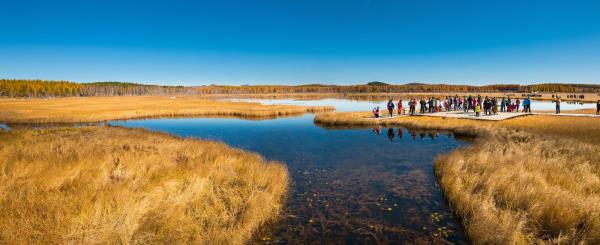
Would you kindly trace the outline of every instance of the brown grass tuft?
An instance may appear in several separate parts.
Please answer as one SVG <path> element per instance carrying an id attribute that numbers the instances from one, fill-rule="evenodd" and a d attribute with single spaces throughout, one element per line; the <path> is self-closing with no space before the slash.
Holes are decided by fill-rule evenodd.
<path id="1" fill-rule="evenodd" d="M 188 243 L 211 244 L 243 244 L 261 224 L 273 219 L 282 208 L 289 178 L 285 165 L 273 162 L 266 162 L 258 155 L 231 148 L 221 143 L 179 138 L 143 130 L 107 127 L 84 127 L 38 130 L 14 130 L 10 132 L 0 132 L 0 222 L 0 243 L 14 244 L 19 243 Z"/>

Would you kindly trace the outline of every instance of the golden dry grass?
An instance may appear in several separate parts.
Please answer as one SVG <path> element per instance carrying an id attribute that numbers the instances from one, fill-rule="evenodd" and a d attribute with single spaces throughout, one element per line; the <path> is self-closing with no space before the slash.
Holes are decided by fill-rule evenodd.
<path id="1" fill-rule="evenodd" d="M 319 112 L 333 110 L 333 107 L 294 106 L 284 105 L 263 105 L 256 103 L 218 101 L 191 97 L 179 97 L 175 98 L 155 96 L 132 96 L 130 97 L 77 97 L 46 99 L 0 99 L 0 122 L 13 123 L 63 123 L 86 122 L 97 122 L 110 120 L 152 117 L 197 116 L 226 116 L 249 117 L 272 117 L 301 114 L 309 112 Z"/>
<path id="2" fill-rule="evenodd" d="M 600 244 L 600 184 L 600 145 L 584 143 L 576 140 L 553 137 L 536 136 L 511 130 L 500 129 L 490 137 L 481 138 L 471 147 L 461 149 L 440 157 L 436 161 L 435 170 L 443 190 L 454 210 L 462 219 L 468 235 L 476 244 L 530 244 L 535 243 L 572 244 Z"/>
<path id="3" fill-rule="evenodd" d="M 600 118 L 585 118 L 542 116 L 528 116 L 497 122 L 431 117 L 406 117 L 383 120 L 364 119 L 370 113 L 322 113 L 315 118 L 315 122 L 328 125 L 353 125 L 386 124 L 435 129 L 444 129 L 478 136 L 473 145 L 436 158 L 435 171 L 443 191 L 454 211 L 461 219 L 469 238 L 476 244 L 530 244 L 534 243 L 569 244 L 600 244 L 600 177 Z"/>
<path id="4" fill-rule="evenodd" d="M 0 133 L 0 244 L 54 243 L 101 244 L 158 243 L 163 244 L 184 243 L 207 244 L 241 244 L 249 240 L 259 226 L 276 217 L 283 204 L 289 178 L 285 165 L 273 162 L 267 162 L 258 155 L 231 148 L 223 144 L 191 139 L 182 139 L 167 135 L 143 130 L 108 127 L 83 127 L 37 130 L 16 130 Z"/>

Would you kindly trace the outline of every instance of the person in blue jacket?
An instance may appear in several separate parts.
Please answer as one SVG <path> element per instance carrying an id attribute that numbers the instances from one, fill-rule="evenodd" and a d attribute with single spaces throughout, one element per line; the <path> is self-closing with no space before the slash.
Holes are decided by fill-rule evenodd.
<path id="1" fill-rule="evenodd" d="M 529 96 L 523 100 L 523 112 L 527 113 L 531 113 L 531 100 Z"/>

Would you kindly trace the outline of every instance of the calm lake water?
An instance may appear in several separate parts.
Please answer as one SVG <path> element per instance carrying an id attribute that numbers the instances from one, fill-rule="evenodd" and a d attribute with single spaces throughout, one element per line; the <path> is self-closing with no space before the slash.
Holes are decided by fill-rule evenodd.
<path id="1" fill-rule="evenodd" d="M 280 161 L 287 165 L 292 178 L 292 182 L 285 210 L 280 221 L 265 228 L 256 238 L 256 243 L 322 243 L 355 244 L 373 243 L 392 244 L 410 242 L 443 243 L 448 242 L 462 244 L 467 243 L 466 238 L 444 199 L 433 172 L 433 161 L 436 155 L 448 152 L 467 144 L 448 133 L 432 131 L 421 131 L 398 128 L 386 128 L 326 129 L 313 124 L 313 114 L 299 117 L 257 121 L 238 119 L 198 118 L 188 119 L 161 119 L 114 121 L 109 124 L 130 127 L 140 127 L 181 136 L 221 141 L 232 146 L 259 153 L 267 159 Z"/>
<path id="2" fill-rule="evenodd" d="M 290 105 L 309 106 L 332 106 L 336 107 L 336 111 L 371 111 L 374 107 L 379 106 L 386 109 L 387 101 L 370 101 L 360 100 L 338 99 L 333 99 L 306 100 L 282 99 L 224 99 L 228 101 L 251 102 L 256 102 L 267 105 L 278 104 Z M 591 103 L 569 102 L 565 101 L 564 100 L 561 104 L 561 110 L 595 109 L 597 104 Z M 555 104 L 551 101 L 539 101 L 533 100 L 531 107 L 532 111 L 551 111 L 555 110 Z M 408 108 L 408 101 L 404 100 L 403 105 L 404 108 Z M 396 103 L 399 101 L 395 100 L 393 101 Z"/>

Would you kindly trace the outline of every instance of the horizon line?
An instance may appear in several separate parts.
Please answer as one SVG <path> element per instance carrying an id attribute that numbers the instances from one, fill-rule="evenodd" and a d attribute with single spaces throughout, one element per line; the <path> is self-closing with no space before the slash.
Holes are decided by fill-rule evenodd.
<path id="1" fill-rule="evenodd" d="M 417 82 L 413 81 L 409 82 L 392 83 L 390 82 L 374 80 L 361 83 L 354 83 L 342 84 L 314 82 L 286 84 L 283 81 L 282 84 L 272 83 L 263 83 L 255 84 L 240 82 L 233 82 L 229 84 L 225 83 L 205 82 L 182 82 L 179 84 L 167 84 L 170 82 L 152 82 L 130 81 L 113 81 L 109 80 L 101 81 L 79 81 L 47 79 L 41 79 L 37 78 L 33 79 L 27 78 L 28 79 L 18 78 L 0 78 L 0 80 L 31 81 L 56 82 L 68 82 L 81 84 L 104 83 L 108 83 L 112 82 L 117 83 L 129 83 L 141 85 L 170 86 L 196 87 L 203 86 L 236 86 L 240 87 L 245 86 L 307 86 L 311 85 L 320 86 L 353 86 L 368 85 L 368 83 L 376 82 L 385 83 L 385 85 L 397 86 L 406 85 L 435 85 L 458 86 L 480 87 L 501 85 L 526 86 L 548 84 L 561 85 L 559 84 L 568 85 L 593 85 L 600 86 L 600 82 L 597 83 L 593 82 L 588 83 L 584 82 L 566 82 L 562 81 L 552 82 L 539 82 L 517 83 L 509 82 L 511 83 L 482 83 L 470 85 L 469 82 L 461 83 L 441 83 L 421 81 Z"/>

